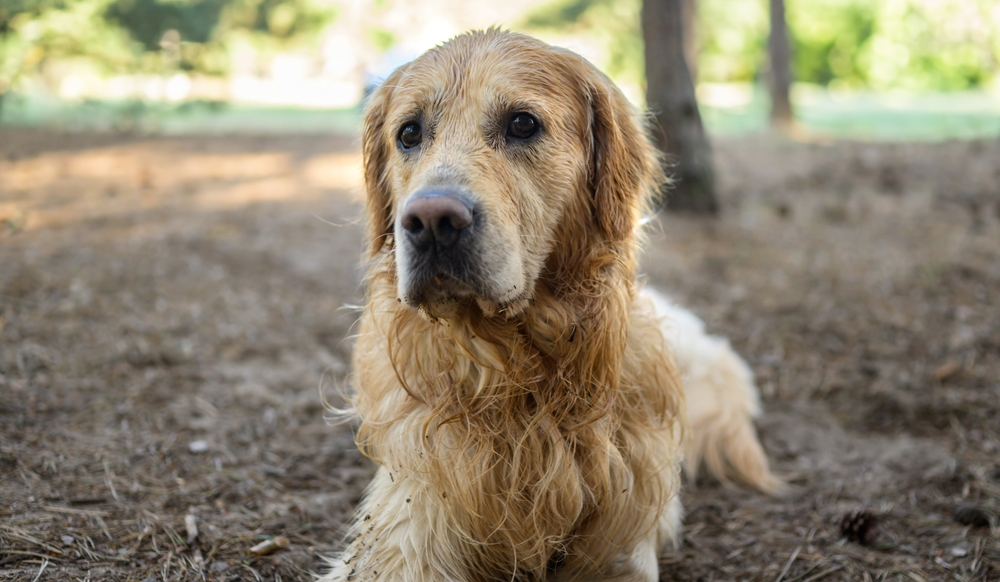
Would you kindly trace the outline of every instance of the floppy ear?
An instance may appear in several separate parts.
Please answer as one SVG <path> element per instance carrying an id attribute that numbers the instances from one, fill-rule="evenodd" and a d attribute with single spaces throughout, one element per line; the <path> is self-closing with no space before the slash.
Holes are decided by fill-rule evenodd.
<path id="1" fill-rule="evenodd" d="M 591 109 L 591 139 L 590 184 L 593 195 L 592 214 L 607 240 L 619 241 L 631 237 L 639 219 L 665 181 L 659 153 L 648 138 L 638 113 L 610 80 L 591 65 L 585 64 L 590 69 L 587 86 Z"/>
<path id="2" fill-rule="evenodd" d="M 395 71 L 378 87 L 369 95 L 365 108 L 362 126 L 362 149 L 370 248 L 370 253 L 374 256 L 382 249 L 393 232 L 392 199 L 387 166 L 389 153 L 384 128 L 388 105 L 395 87 L 402 75 L 402 68 Z"/>

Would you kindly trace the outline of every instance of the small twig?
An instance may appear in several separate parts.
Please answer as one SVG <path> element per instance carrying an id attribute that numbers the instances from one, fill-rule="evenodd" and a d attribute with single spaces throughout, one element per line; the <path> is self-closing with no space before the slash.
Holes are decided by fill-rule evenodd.
<path id="1" fill-rule="evenodd" d="M 97 510 L 90 510 L 70 508 L 54 506 L 41 506 L 41 509 L 48 512 L 69 514 L 74 515 L 97 516 L 109 516 L 108 512 Z"/>
<path id="2" fill-rule="evenodd" d="M 24 550 L 20 550 L 6 549 L 2 550 L 5 555 L 20 555 L 31 556 L 44 559 L 45 560 L 58 560 L 61 558 L 57 556 L 50 556 L 43 554 L 38 553 Z M 5 561 L 2 563 L 6 563 L 6 559 Z"/>
<path id="3" fill-rule="evenodd" d="M 103 518 L 98 515 L 93 516 L 93 518 L 98 524 L 109 541 L 113 541 L 113 537 L 108 529 L 106 524 Z"/>
<path id="4" fill-rule="evenodd" d="M 164 580 L 168 580 L 170 578 L 169 573 L 171 563 L 173 556 L 173 551 L 168 551 L 168 554 L 166 562 L 162 569 L 162 573 Z"/>
<path id="5" fill-rule="evenodd" d="M 255 580 L 259 581 L 257 582 L 259 582 L 263 581 L 259 573 L 253 568 L 247 564 L 243 563 L 240 564 L 240 565 L 250 571 L 254 576 Z"/>
<path id="6" fill-rule="evenodd" d="M 151 531 L 148 526 L 143 528 L 140 532 L 135 533 L 122 540 L 124 542 L 132 539 L 136 539 L 136 543 L 121 556 L 126 558 L 135 553 L 141 546 L 145 535 Z"/>
<path id="7" fill-rule="evenodd" d="M 831 568 L 814 575 L 802 581 L 803 582 L 814 582 L 823 578 L 830 574 L 843 569 L 843 565 L 836 565 Z"/>
<path id="8" fill-rule="evenodd" d="M 797 576 L 793 578 L 789 578 L 786 582 L 802 582 L 804 578 L 805 578 L 814 572 L 818 568 L 824 565 L 827 562 L 821 561 L 822 562 L 817 562 L 810 566 L 803 572 Z"/>
<path id="9" fill-rule="evenodd" d="M 40 541 L 34 538 L 22 530 L 16 530 L 11 527 L 6 527 L 0 526 L 5 532 L 9 536 L 35 545 L 43 548 L 50 553 L 65 556 L 64 552 L 50 545 Z"/>
<path id="10" fill-rule="evenodd" d="M 32 581 L 33 582 L 37 582 L 49 563 L 49 559 L 45 559 L 42 563 L 38 572 Z"/>
<path id="11" fill-rule="evenodd" d="M 778 577 L 775 582 L 781 582 L 784 578 L 788 572 L 790 568 L 796 559 L 802 547 L 800 544 L 794 551 Z"/>
<path id="12" fill-rule="evenodd" d="M 105 472 L 105 481 L 110 491 L 112 496 L 116 501 L 121 501 L 116 491 L 115 487 L 113 483 L 114 476 L 110 469 L 109 463 L 106 459 L 103 464 Z"/>

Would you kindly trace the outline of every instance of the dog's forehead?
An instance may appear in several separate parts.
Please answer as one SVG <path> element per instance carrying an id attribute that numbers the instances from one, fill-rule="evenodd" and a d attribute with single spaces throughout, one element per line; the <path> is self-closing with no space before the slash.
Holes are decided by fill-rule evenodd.
<path id="1" fill-rule="evenodd" d="M 533 39 L 514 34 L 489 31 L 459 37 L 424 54 L 409 65 L 394 89 L 392 100 L 397 109 L 416 108 L 422 110 L 459 105 L 454 111 L 475 114 L 477 110 L 494 108 L 498 105 L 515 105 L 532 104 L 542 107 L 557 100 L 564 108 L 580 96 L 579 75 L 571 70 L 574 64 L 567 59 L 567 54 Z"/>

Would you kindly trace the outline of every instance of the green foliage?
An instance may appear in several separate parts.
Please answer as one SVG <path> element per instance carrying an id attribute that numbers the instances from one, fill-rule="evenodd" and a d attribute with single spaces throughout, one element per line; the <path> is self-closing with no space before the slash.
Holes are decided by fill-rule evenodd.
<path id="1" fill-rule="evenodd" d="M 369 28 L 366 31 L 370 41 L 379 51 L 384 52 L 386 51 L 396 44 L 397 40 L 395 35 L 391 31 L 380 28 Z"/>
<path id="2" fill-rule="evenodd" d="M 174 64 L 177 68 L 217 75 L 226 74 L 229 60 L 226 55 L 233 44 L 244 41 L 265 52 L 312 41 L 334 17 L 333 9 L 318 7 L 308 0 L 114 0 L 106 13 L 107 18 L 119 24 L 149 53 L 161 52 L 164 62 Z"/>
<path id="3" fill-rule="evenodd" d="M 9 89 L 24 72 L 34 69 L 46 60 L 59 58 L 82 57 L 89 59 L 108 72 L 130 67 L 136 56 L 124 31 L 110 23 L 102 16 L 110 0 L 82 0 L 70 1 L 48 0 L 3 0 L 3 8 L 0 12 L 0 94 Z"/>
<path id="4" fill-rule="evenodd" d="M 767 0 L 696 0 L 698 9 L 696 41 L 698 48 L 698 80 L 702 82 L 750 82 L 757 79 L 761 65 L 767 59 L 768 11 Z"/>
<path id="5" fill-rule="evenodd" d="M 37 15 L 40 11 L 43 5 L 56 4 L 55 0 L 48 2 L 41 0 L 0 0 L 0 35 L 8 34 L 12 29 L 11 24 L 14 17 L 20 15 Z"/>
<path id="6" fill-rule="evenodd" d="M 876 28 L 878 9 L 877 4 L 863 0 L 816 0 L 809 2 L 788 2 L 786 15 L 793 45 L 793 73 L 796 79 L 823 85 L 836 81 L 839 85 L 863 85 L 867 76 L 861 49 L 870 43 Z"/>
<path id="7" fill-rule="evenodd" d="M 175 43 L 181 40 L 198 43 L 204 43 L 209 41 L 218 23 L 224 4 L 224 0 L 202 0 L 190 2 L 167 2 L 155 0 L 117 0 L 111 4 L 105 14 L 107 18 L 121 26 L 148 51 L 155 51 L 163 48 L 163 38 L 168 31 L 173 30 L 180 36 Z"/>
<path id="8" fill-rule="evenodd" d="M 876 89 L 959 90 L 985 86 L 1000 76 L 1000 4 L 992 0 L 786 0 L 786 15 L 793 48 L 793 70 L 797 81 L 837 87 L 868 87 Z M 768 0 L 695 0 L 698 7 L 698 26 L 696 37 L 699 52 L 698 73 L 701 82 L 754 82 L 767 59 Z M 629 81 L 641 81 L 643 50 L 639 25 L 641 0 L 553 0 L 532 11 L 521 24 L 525 29 L 591 34 L 605 43 L 609 61 L 601 64 L 612 76 Z"/>
<path id="9" fill-rule="evenodd" d="M 320 32 L 336 15 L 331 7 L 320 6 L 308 0 L 225 0 L 226 9 L 222 19 L 222 32 L 244 30 L 262 34 L 277 39 L 288 41 L 310 37 Z"/>
<path id="10" fill-rule="evenodd" d="M 530 12 L 521 24 L 526 30 L 583 33 L 595 36 L 605 44 L 608 53 L 607 62 L 599 64 L 612 76 L 620 80 L 644 83 L 643 46 L 640 17 L 643 0 L 554 0 Z M 700 82 L 751 81 L 756 77 L 760 64 L 766 56 L 767 14 L 766 2 L 751 0 L 696 0 L 699 12 L 698 27 L 695 36 L 699 51 L 698 73 Z"/>
<path id="11" fill-rule="evenodd" d="M 527 15 L 524 23 L 527 28 L 559 28 L 569 24 L 579 24 L 586 13 L 600 3 L 605 3 L 600 0 L 559 0 L 542 6 Z"/>
<path id="12" fill-rule="evenodd" d="M 643 53 L 643 44 L 639 20 L 642 0 L 556 0 L 531 11 L 520 25 L 527 30 L 544 31 L 558 30 L 569 33 L 584 32 L 596 37 L 608 49 L 608 62 L 599 64 L 610 75 L 621 80 L 639 83 L 644 78 Z"/>
<path id="13" fill-rule="evenodd" d="M 876 88 L 899 87 L 916 90 L 938 89 L 949 90 L 962 90 L 984 85 L 997 78 L 1000 73 L 1000 7 L 995 0 L 950 0 L 933 2 L 929 0 L 913 1 L 890 0 L 882 5 L 878 33 L 868 53 L 862 57 L 868 60 L 868 84 Z"/>
<path id="14" fill-rule="evenodd" d="M 0 0 L 0 96 L 21 76 L 52 60 L 82 58 L 104 73 L 141 72 L 162 74 L 178 70 L 188 70 L 213 75 L 228 73 L 230 47 L 240 42 L 248 43 L 261 53 L 311 43 L 335 15 L 331 8 L 318 6 L 310 0 Z"/>
<path id="15" fill-rule="evenodd" d="M 991 0 L 889 0 L 877 3 L 861 0 L 799 0 L 788 5 L 789 26 L 793 33 L 795 70 L 798 79 L 825 85 L 856 87 L 864 86 L 880 89 L 898 88 L 914 90 L 963 90 L 987 84 L 997 75 L 1000 56 L 1000 15 Z"/>

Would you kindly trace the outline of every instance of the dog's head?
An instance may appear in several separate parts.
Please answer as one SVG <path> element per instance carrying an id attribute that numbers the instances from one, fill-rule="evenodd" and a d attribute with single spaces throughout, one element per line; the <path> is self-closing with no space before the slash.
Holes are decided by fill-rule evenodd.
<path id="1" fill-rule="evenodd" d="M 541 279 L 556 279 L 569 272 L 587 274 L 580 266 L 566 267 L 577 257 L 593 254 L 595 248 L 630 246 L 645 199 L 659 186 L 659 163 L 634 110 L 614 85 L 582 57 L 519 34 L 491 30 L 461 35 L 395 71 L 368 99 L 363 128 L 363 155 L 373 255 L 387 249 L 395 254 L 399 299 L 436 317 L 449 317 L 461 305 L 477 304 L 485 315 L 514 315 L 529 304 Z"/>

